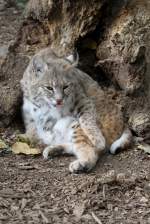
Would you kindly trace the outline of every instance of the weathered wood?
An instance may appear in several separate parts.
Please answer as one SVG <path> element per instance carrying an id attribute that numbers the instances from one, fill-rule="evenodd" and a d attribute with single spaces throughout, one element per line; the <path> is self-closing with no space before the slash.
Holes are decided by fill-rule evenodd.
<path id="1" fill-rule="evenodd" d="M 150 39 L 149 35 L 150 29 L 150 1 L 145 1 L 133 0 L 126 4 L 121 7 L 118 6 L 117 16 L 113 15 L 114 10 L 117 10 L 117 6 L 115 9 L 115 4 L 109 8 L 109 15 L 112 15 L 112 20 L 108 20 L 107 27 L 104 32 L 104 36 L 97 49 L 97 56 L 99 60 L 98 63 L 101 68 L 104 69 L 113 81 L 117 83 L 121 89 L 128 93 L 132 93 L 141 88 L 145 79 L 146 70 L 147 64 L 146 58 L 146 54 L 150 47 Z"/>

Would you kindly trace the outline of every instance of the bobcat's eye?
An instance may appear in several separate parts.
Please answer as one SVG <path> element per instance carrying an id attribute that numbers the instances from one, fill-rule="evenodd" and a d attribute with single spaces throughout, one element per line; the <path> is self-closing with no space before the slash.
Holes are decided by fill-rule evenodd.
<path id="1" fill-rule="evenodd" d="M 69 86 L 70 85 L 65 85 L 63 88 L 63 90 L 67 89 Z"/>
<path id="2" fill-rule="evenodd" d="M 45 86 L 46 89 L 50 91 L 53 91 L 53 88 L 49 86 Z"/>

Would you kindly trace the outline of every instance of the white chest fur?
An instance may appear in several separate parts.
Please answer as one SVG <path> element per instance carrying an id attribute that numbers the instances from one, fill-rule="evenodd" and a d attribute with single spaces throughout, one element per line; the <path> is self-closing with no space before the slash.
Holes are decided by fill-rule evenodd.
<path id="1" fill-rule="evenodd" d="M 75 120 L 74 116 L 68 115 L 68 110 L 61 110 L 61 108 L 51 108 L 47 105 L 43 105 L 43 106 L 39 108 L 36 106 L 30 101 L 26 99 L 24 101 L 23 109 L 24 113 L 29 113 L 33 120 L 34 120 L 39 138 L 46 144 L 51 145 L 65 144 L 70 143 L 73 130 L 72 131 L 71 125 Z M 47 130 L 46 125 L 48 125 L 48 129 Z M 64 116 L 64 113 L 66 113 L 66 116 Z"/>

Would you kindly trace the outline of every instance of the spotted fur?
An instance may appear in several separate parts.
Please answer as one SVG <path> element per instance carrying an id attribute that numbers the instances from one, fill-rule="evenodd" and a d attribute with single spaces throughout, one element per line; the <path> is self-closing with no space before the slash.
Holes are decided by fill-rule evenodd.
<path id="1" fill-rule="evenodd" d="M 127 147 L 130 142 L 130 132 L 115 143 L 112 143 L 120 137 L 125 127 L 120 109 L 107 97 L 94 80 L 74 66 L 78 63 L 69 61 L 70 58 L 60 58 L 49 48 L 41 51 L 32 58 L 25 72 L 21 81 L 22 90 L 24 95 L 23 114 L 26 130 L 26 134 L 32 139 L 37 139 L 47 145 L 43 152 L 43 155 L 45 159 L 51 156 L 66 153 L 75 155 L 77 159 L 69 165 L 69 170 L 76 173 L 91 170 L 95 165 L 101 153 L 106 149 L 106 145 L 111 145 L 110 149 L 113 154 L 121 147 L 124 148 L 124 141 Z"/>

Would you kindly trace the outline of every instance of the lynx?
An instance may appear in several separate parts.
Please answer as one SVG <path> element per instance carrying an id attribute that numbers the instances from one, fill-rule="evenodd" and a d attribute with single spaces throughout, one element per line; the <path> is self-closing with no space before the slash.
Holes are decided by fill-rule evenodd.
<path id="1" fill-rule="evenodd" d="M 127 148 L 131 142 L 132 136 L 130 130 L 125 127 L 122 114 L 119 107 L 112 100 L 99 86 L 93 79 L 76 67 L 79 60 L 72 55 L 66 58 L 58 57 L 50 48 L 46 48 L 33 56 L 25 72 L 21 81 L 21 85 L 23 93 L 23 114 L 26 131 L 26 135 L 32 140 L 35 139 L 45 144 L 46 146 L 43 152 L 44 159 L 66 153 L 76 156 L 76 160 L 69 165 L 70 172 L 77 173 L 89 171 L 94 167 L 101 153 L 105 152 L 106 148 L 110 146 L 110 152 L 114 154 L 120 149 Z"/>

